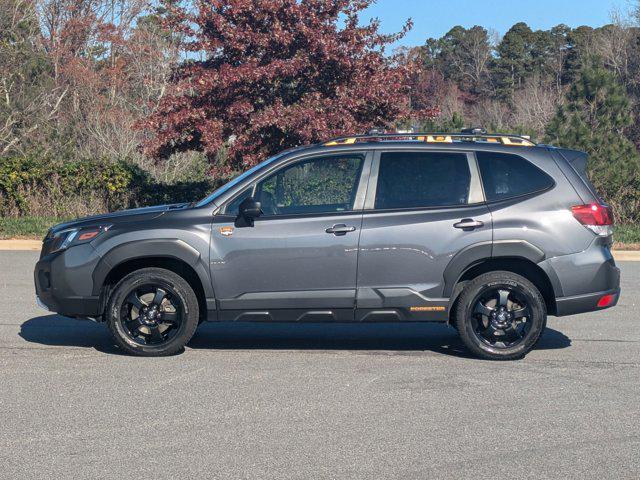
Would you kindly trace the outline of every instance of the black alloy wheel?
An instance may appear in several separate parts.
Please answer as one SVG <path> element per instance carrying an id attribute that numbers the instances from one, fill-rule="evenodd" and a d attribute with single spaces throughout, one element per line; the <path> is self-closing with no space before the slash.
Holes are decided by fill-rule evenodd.
<path id="1" fill-rule="evenodd" d="M 545 301 L 536 286 L 523 276 L 507 271 L 496 271 L 483 274 L 467 282 L 456 302 L 456 308 L 454 314 L 456 328 L 465 346 L 478 357 L 491 360 L 513 360 L 522 358 L 535 347 L 546 325 L 546 306 Z"/>
<path id="2" fill-rule="evenodd" d="M 131 273 L 118 282 L 110 296 L 105 314 L 107 325 L 117 345 L 126 352 L 141 356 L 163 356 L 175 354 L 182 350 L 192 337 L 198 325 L 201 316 L 198 299 L 192 287 L 183 277 L 172 271 L 159 268 L 144 268 Z"/>
<path id="3" fill-rule="evenodd" d="M 472 316 L 473 329 L 478 339 L 495 348 L 511 348 L 522 342 L 527 335 L 532 324 L 529 320 L 531 316 L 531 310 L 524 295 L 508 286 L 501 286 L 497 287 L 488 287 L 477 296 Z"/>
<path id="4" fill-rule="evenodd" d="M 120 314 L 120 321 L 125 331 L 133 341 L 142 345 L 161 344 L 167 342 L 176 335 L 182 323 L 184 308 L 179 296 L 169 287 L 152 284 L 145 284 L 134 288 L 127 296 L 123 302 Z"/>

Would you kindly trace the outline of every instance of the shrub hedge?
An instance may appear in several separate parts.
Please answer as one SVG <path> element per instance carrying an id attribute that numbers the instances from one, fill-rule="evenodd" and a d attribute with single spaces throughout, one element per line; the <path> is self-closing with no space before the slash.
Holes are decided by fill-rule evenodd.
<path id="1" fill-rule="evenodd" d="M 0 216 L 7 217 L 34 216 L 71 217 L 149 205 L 193 201 L 203 197 L 218 186 L 216 181 L 199 179 L 192 182 L 181 182 L 173 184 L 166 184 L 155 181 L 150 174 L 135 164 L 126 161 L 110 162 L 98 160 L 64 161 L 40 157 L 0 158 Z"/>

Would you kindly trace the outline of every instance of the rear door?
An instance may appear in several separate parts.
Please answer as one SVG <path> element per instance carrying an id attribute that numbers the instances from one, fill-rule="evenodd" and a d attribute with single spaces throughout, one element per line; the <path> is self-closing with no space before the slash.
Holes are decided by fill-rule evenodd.
<path id="1" fill-rule="evenodd" d="M 476 245 L 485 250 L 488 258 L 491 254 L 492 230 L 491 215 L 485 203 L 475 158 L 470 152 L 449 150 L 437 151 L 432 150 L 391 149 L 377 151 L 373 161 L 363 217 L 358 268 L 357 317 L 361 320 L 442 320 L 447 318 L 448 299 L 443 298 L 445 269 L 457 253 Z"/>

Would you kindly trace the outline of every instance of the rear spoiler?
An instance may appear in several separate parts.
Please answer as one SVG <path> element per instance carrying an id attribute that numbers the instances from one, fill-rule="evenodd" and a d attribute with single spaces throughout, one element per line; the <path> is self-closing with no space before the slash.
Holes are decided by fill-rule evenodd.
<path id="1" fill-rule="evenodd" d="M 585 179 L 587 178 L 586 170 L 587 170 L 588 155 L 584 152 L 572 150 L 561 150 L 561 154 L 570 164 L 576 171 L 579 175 Z"/>
<path id="2" fill-rule="evenodd" d="M 604 202 L 594 186 L 589 179 L 587 174 L 588 154 L 584 152 L 573 150 L 561 149 L 557 149 L 558 153 L 564 158 L 578 175 L 584 184 L 599 203 L 604 203 Z"/>

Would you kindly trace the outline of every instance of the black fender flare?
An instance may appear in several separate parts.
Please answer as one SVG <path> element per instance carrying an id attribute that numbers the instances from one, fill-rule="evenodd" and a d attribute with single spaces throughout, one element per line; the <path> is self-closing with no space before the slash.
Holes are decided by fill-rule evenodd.
<path id="1" fill-rule="evenodd" d="M 180 239 L 165 238 L 167 239 L 151 239 L 135 240 L 118 245 L 102 256 L 93 273 L 93 295 L 99 295 L 105 280 L 110 272 L 119 265 L 130 260 L 149 258 L 169 258 L 182 261 L 189 265 L 196 273 L 202 285 L 206 298 L 211 299 L 215 298 L 207 266 L 199 251 Z"/>
<path id="2" fill-rule="evenodd" d="M 467 271 L 483 261 L 487 260 L 503 258 L 514 258 L 525 259 L 540 267 L 539 263 L 545 260 L 545 256 L 544 252 L 532 244 L 524 240 L 504 240 L 506 241 L 484 242 L 471 245 L 458 252 L 451 260 L 445 269 L 444 274 L 444 281 L 443 298 L 451 298 L 454 292 L 455 287 L 460 279 Z M 548 269 L 543 269 L 549 278 L 556 295 L 561 289 L 559 279 L 554 275 L 549 275 Z"/>

